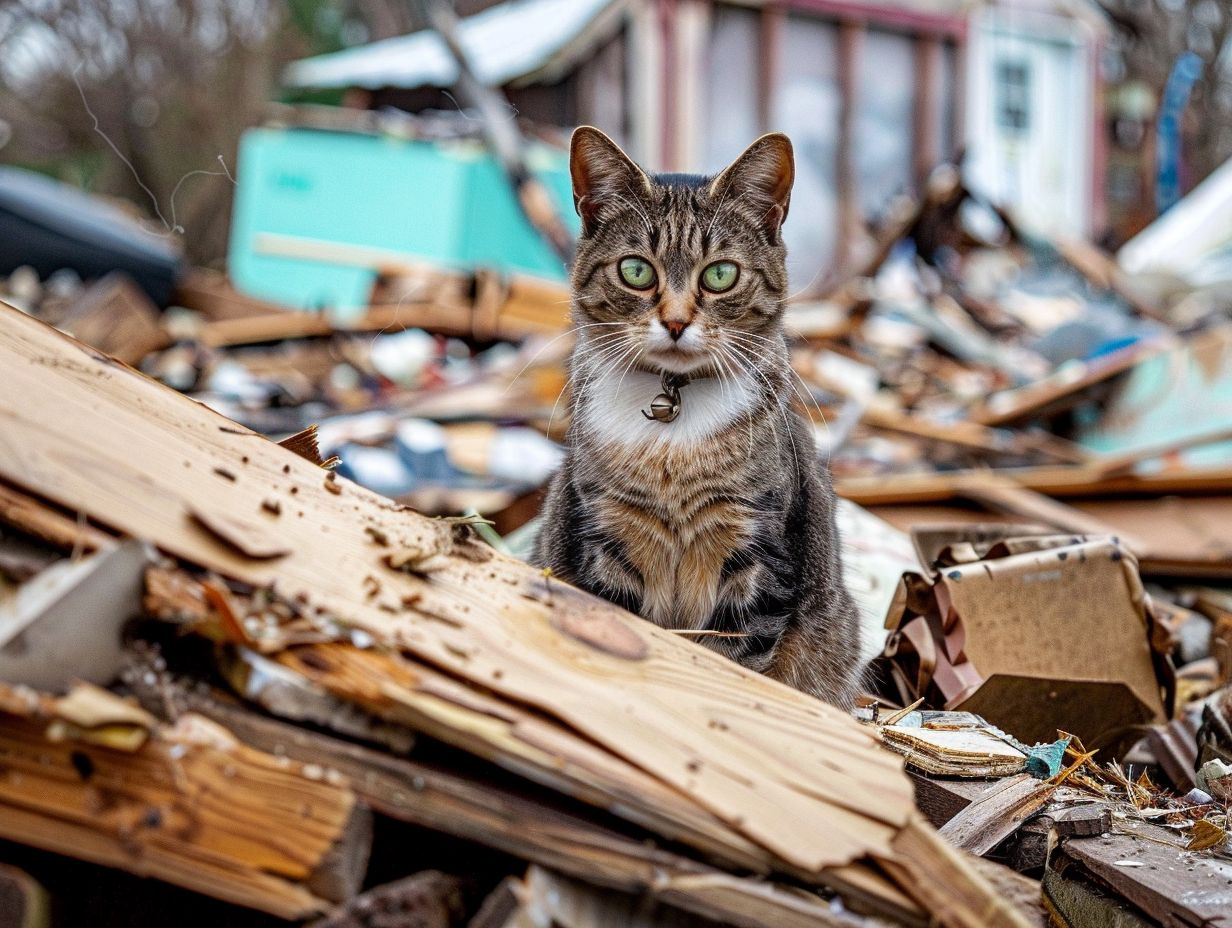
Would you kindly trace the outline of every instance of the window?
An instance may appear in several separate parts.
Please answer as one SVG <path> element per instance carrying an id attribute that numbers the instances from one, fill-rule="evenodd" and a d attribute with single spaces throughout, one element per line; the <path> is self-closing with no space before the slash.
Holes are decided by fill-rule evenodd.
<path id="1" fill-rule="evenodd" d="M 1030 80 L 1031 76 L 1029 64 L 1024 60 L 1001 59 L 997 61 L 995 73 L 996 101 L 996 113 L 997 125 L 1002 129 L 1014 134 L 1026 134 L 1030 126 Z"/>

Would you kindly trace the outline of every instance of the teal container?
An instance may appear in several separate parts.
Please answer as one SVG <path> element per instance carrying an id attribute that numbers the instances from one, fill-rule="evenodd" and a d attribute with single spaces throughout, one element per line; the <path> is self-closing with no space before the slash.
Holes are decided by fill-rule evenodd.
<path id="1" fill-rule="evenodd" d="M 379 136 L 300 129 L 252 129 L 242 137 L 228 259 L 230 278 L 243 293 L 298 308 L 333 310 L 343 317 L 356 314 L 367 304 L 374 276 L 371 270 L 336 264 L 256 254 L 253 243 L 257 234 L 272 233 L 396 252 L 458 268 L 491 267 L 562 281 L 567 273 L 563 263 L 525 220 L 498 164 L 481 143 L 473 141 L 439 142 L 410 141 Z M 555 198 L 562 217 L 576 230 L 566 154 L 538 143 L 529 148 L 531 168 Z"/>

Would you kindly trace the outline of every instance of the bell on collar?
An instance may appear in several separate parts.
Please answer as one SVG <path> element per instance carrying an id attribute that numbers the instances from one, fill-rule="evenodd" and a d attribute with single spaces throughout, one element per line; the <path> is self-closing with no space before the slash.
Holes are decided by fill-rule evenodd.
<path id="1" fill-rule="evenodd" d="M 677 417 L 680 411 L 679 393 L 672 395 L 661 393 L 653 399 L 650 405 L 650 411 L 643 410 L 643 415 L 648 419 L 663 422 L 671 422 Z"/>
<path id="2" fill-rule="evenodd" d="M 663 392 L 653 399 L 650 406 L 650 411 L 642 410 L 643 415 L 649 420 L 665 423 L 671 422 L 679 415 L 681 404 L 680 388 L 688 383 L 688 378 L 683 375 L 665 373 L 661 377 L 661 385 Z"/>

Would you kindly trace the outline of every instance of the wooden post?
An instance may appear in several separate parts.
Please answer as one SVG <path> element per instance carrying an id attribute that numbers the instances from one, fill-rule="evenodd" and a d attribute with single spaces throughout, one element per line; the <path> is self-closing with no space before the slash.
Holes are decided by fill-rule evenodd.
<path id="1" fill-rule="evenodd" d="M 777 5 L 769 4 L 762 8 L 760 16 L 759 47 L 758 119 L 761 133 L 772 131 L 773 125 L 779 75 L 783 33 L 786 17 L 784 9 Z"/>
<path id="2" fill-rule="evenodd" d="M 860 216 L 855 140 L 859 90 L 858 70 L 861 41 L 864 30 L 863 23 L 845 20 L 839 26 L 838 71 L 840 94 L 840 111 L 836 165 L 839 242 L 835 258 L 835 271 L 850 266 L 853 246 L 859 234 Z"/>
<path id="3" fill-rule="evenodd" d="M 676 143 L 676 73 L 677 69 L 676 14 L 675 0 L 656 0 L 657 23 L 660 33 L 660 164 L 662 169 L 668 171 L 678 170 L 678 147 Z"/>
<path id="4" fill-rule="evenodd" d="M 922 190 L 929 175 L 941 160 L 940 128 L 938 116 L 939 92 L 942 48 L 941 41 L 936 35 L 923 34 L 916 37 L 914 48 L 916 96 L 914 102 L 913 139 L 913 179 L 917 190 Z"/>

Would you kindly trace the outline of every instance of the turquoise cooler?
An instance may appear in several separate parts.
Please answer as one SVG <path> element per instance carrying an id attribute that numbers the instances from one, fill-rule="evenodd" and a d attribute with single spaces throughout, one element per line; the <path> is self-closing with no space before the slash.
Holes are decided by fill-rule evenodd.
<path id="1" fill-rule="evenodd" d="M 412 141 L 369 135 L 301 129 L 252 129 L 242 137 L 229 251 L 229 275 L 241 292 L 297 308 L 334 310 L 343 316 L 357 314 L 367 303 L 374 275 L 370 270 L 338 264 L 255 254 L 254 239 L 260 233 L 272 233 L 403 253 L 457 268 L 492 267 L 561 281 L 566 276 L 563 263 L 525 220 L 497 162 L 479 141 L 436 142 Z M 566 154 L 543 145 L 531 144 L 528 153 L 531 169 L 546 184 L 567 224 L 576 229 L 578 221 L 572 207 Z"/>

